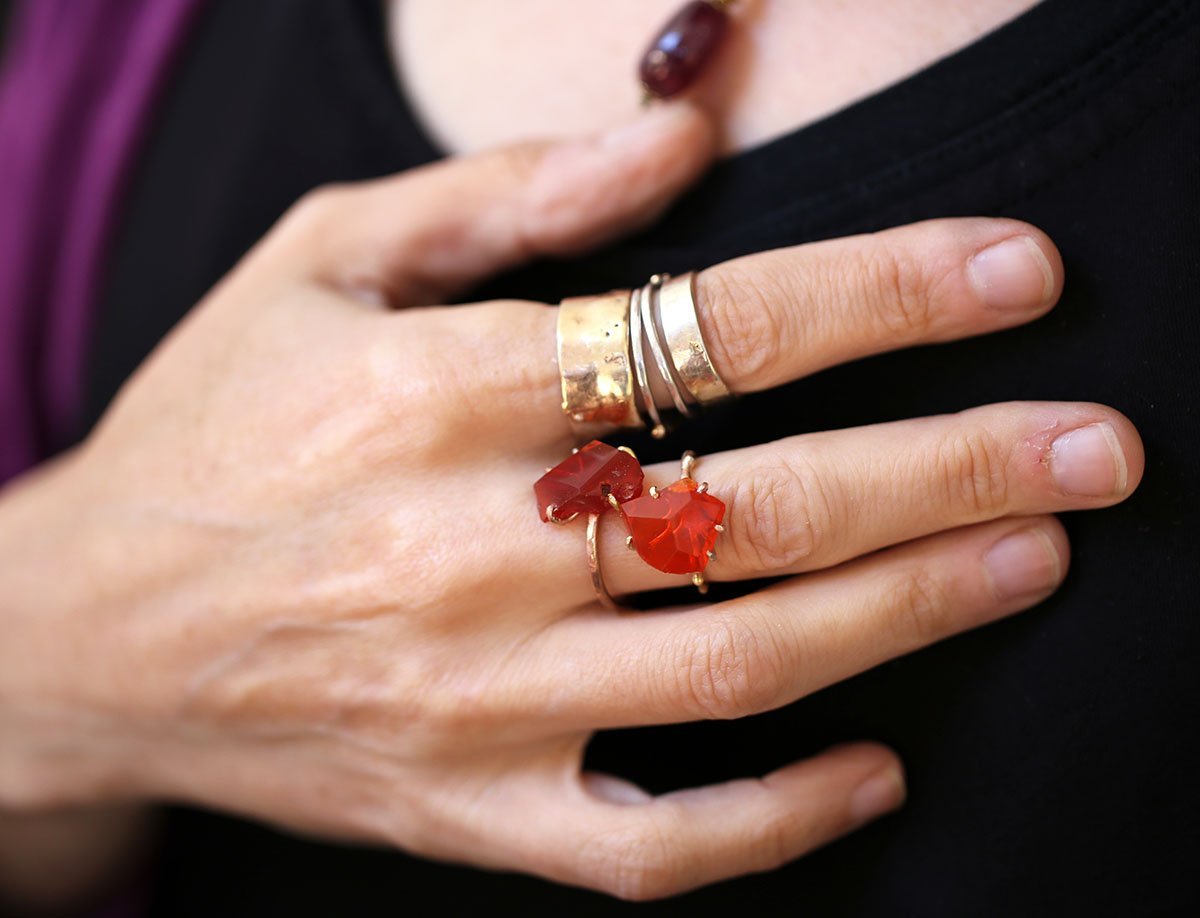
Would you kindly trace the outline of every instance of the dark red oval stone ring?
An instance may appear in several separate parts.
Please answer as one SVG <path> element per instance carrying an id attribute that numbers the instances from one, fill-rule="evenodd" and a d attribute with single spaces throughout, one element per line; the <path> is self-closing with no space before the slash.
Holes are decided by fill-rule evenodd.
<path id="1" fill-rule="evenodd" d="M 626 447 L 615 448 L 598 441 L 592 441 L 546 472 L 534 485 L 539 515 L 544 522 L 566 523 L 582 512 L 588 513 L 587 540 L 587 561 L 598 600 L 608 608 L 617 608 L 605 587 L 599 563 L 597 534 L 600 516 L 611 509 L 620 516 L 628 532 L 625 544 L 656 570 L 674 574 L 687 574 L 702 594 L 708 589 L 703 573 L 714 556 L 717 536 L 724 531 L 725 504 L 708 492 L 708 482 L 697 482 L 692 475 L 697 458 L 691 450 L 682 456 L 680 479 L 662 489 L 652 486 L 643 494 L 644 473 L 634 453 Z"/>

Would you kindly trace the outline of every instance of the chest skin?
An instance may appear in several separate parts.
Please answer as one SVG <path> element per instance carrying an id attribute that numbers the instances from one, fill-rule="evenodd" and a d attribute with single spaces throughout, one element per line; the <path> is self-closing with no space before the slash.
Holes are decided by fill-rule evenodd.
<path id="1" fill-rule="evenodd" d="M 682 0 L 605 0 L 595 3 L 542 0 L 388 0 L 389 42 L 395 69 L 426 128 L 451 152 L 468 152 L 531 137 L 588 133 L 632 115 L 641 97 L 635 76 L 637 61 L 662 24 L 682 4 Z M 719 117 L 726 153 L 750 148 L 817 119 L 901 79 L 964 46 L 1035 5 L 1036 0 L 776 0 L 740 0 L 731 7 L 735 25 L 711 66 L 689 95 Z"/>

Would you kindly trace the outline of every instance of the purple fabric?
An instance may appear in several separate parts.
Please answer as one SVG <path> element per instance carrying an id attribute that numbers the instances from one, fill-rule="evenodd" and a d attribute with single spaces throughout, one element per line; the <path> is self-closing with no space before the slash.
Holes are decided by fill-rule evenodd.
<path id="1" fill-rule="evenodd" d="M 27 0 L 14 11 L 0 85 L 0 484 L 38 461 L 69 438 L 79 410 L 90 320 L 125 177 L 136 153 L 163 78 L 204 0 Z"/>

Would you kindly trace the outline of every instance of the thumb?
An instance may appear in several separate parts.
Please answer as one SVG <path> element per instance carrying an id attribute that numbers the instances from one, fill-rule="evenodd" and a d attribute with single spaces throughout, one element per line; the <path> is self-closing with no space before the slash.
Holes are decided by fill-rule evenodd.
<path id="1" fill-rule="evenodd" d="M 284 248 L 303 247 L 302 264 L 319 279 L 400 306 L 436 303 L 496 272 L 535 257 L 570 255 L 652 222 L 710 163 L 715 148 L 713 127 L 705 115 L 687 104 L 653 106 L 631 121 L 592 139 L 530 142 L 445 161 L 388 178 L 319 189 L 302 200 L 284 220 L 277 235 Z"/>

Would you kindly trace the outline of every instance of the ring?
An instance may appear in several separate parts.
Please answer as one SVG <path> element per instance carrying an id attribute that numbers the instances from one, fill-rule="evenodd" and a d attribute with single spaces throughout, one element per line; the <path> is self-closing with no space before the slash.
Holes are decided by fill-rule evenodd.
<path id="1" fill-rule="evenodd" d="M 600 518 L 600 513 L 591 513 L 588 519 L 586 537 L 587 561 L 594 593 L 601 606 L 612 611 L 619 611 L 621 607 L 612 598 L 605 585 L 599 561 L 598 542 L 598 526 Z"/>
<path id="2" fill-rule="evenodd" d="M 668 391 L 675 407 L 679 414 L 684 417 L 691 417 L 692 411 L 681 391 L 675 375 L 670 368 L 662 340 L 657 315 L 660 302 L 660 293 L 663 283 L 669 279 L 669 275 L 656 275 L 651 277 L 643 289 L 640 301 L 643 315 L 642 325 L 645 330 L 645 337 L 660 377 Z M 652 399 L 652 393 L 648 392 L 646 397 Z"/>
<path id="3" fill-rule="evenodd" d="M 557 344 L 562 396 L 562 408 L 577 431 L 586 436 L 608 426 L 641 428 L 644 424 L 635 402 L 629 321 L 630 313 L 630 291 L 615 291 L 604 295 L 570 298 L 561 301 L 557 321 Z"/>
<path id="4" fill-rule="evenodd" d="M 690 574 L 692 582 L 702 594 L 708 591 L 704 573 L 709 562 L 715 558 L 715 543 L 719 534 L 725 531 L 723 521 L 726 510 L 725 503 L 709 493 L 709 482 L 697 482 L 692 474 L 697 458 L 693 451 L 683 453 L 680 479 L 661 490 L 651 485 L 646 494 L 620 503 L 619 510 L 629 532 L 625 544 L 652 567 L 665 573 Z"/>
<path id="5" fill-rule="evenodd" d="M 688 273 L 665 282 L 658 294 L 658 316 L 675 371 L 684 387 L 696 403 L 703 405 L 731 398 L 732 394 L 712 363 L 701 332 L 695 301 L 695 272 Z"/>
<path id="6" fill-rule="evenodd" d="M 566 524 L 585 511 L 588 515 L 586 539 L 587 561 L 595 596 L 605 608 L 618 608 L 606 588 L 600 566 L 598 530 L 601 516 L 612 509 L 619 513 L 628 532 L 625 544 L 647 563 L 665 573 L 690 574 L 692 582 L 702 594 L 708 590 L 703 571 L 715 557 L 714 544 L 724 529 L 723 521 L 726 510 L 724 502 L 709 493 L 708 482 L 697 482 L 692 474 L 698 457 L 690 451 L 683 454 L 679 479 L 661 490 L 652 485 L 643 496 L 644 472 L 634 453 L 626 447 L 615 448 L 594 440 L 551 468 L 533 485 L 541 521 Z"/>
<path id="7" fill-rule="evenodd" d="M 643 339 L 643 325 L 648 314 L 644 308 L 647 303 L 647 286 L 641 289 L 632 291 L 630 303 L 630 329 L 633 346 L 632 351 L 639 401 L 648 417 L 651 435 L 658 440 L 664 437 L 668 430 L 659 412 L 649 384 L 645 361 L 644 347 L 638 346 Z"/>
<path id="8" fill-rule="evenodd" d="M 644 474 L 635 454 L 627 447 L 614 448 L 600 441 L 593 441 L 580 448 L 573 449 L 570 455 L 556 466 L 548 467 L 534 486 L 540 517 L 545 522 L 568 523 L 581 513 L 603 513 L 611 507 L 610 497 L 622 502 L 642 494 Z"/>
<path id="9" fill-rule="evenodd" d="M 562 397 L 561 406 L 576 433 L 584 437 L 596 436 L 613 428 L 641 429 L 648 426 L 653 437 L 662 439 L 668 431 L 669 419 L 654 398 L 655 384 L 660 382 L 679 417 L 691 417 L 696 408 L 733 396 L 713 365 L 701 331 L 695 302 L 694 271 L 676 278 L 655 273 L 642 288 L 562 300 L 557 319 L 557 345 Z M 653 363 L 647 365 L 647 350 Z"/>

